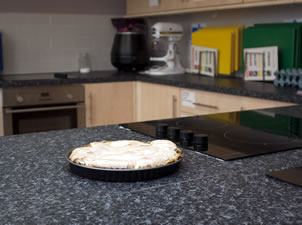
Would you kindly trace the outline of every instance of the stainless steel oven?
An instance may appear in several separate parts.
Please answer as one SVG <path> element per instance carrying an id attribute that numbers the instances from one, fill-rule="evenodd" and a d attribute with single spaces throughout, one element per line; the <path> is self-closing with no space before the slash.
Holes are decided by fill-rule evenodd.
<path id="1" fill-rule="evenodd" d="M 4 135 L 20 134 L 44 131 L 85 127 L 85 107 L 84 102 L 85 98 L 84 93 L 84 87 L 77 84 L 75 85 L 34 86 L 3 88 L 3 130 Z"/>

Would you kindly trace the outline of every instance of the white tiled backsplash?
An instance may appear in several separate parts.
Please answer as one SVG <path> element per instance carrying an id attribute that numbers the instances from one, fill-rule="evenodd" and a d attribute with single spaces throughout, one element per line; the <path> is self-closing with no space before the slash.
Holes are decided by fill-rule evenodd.
<path id="1" fill-rule="evenodd" d="M 110 53 L 115 30 L 111 23 L 111 18 L 120 16 L 110 15 L 57 14 L 19 13 L 0 13 L 0 30 L 3 34 L 3 47 L 4 69 L 3 73 L 7 74 L 24 73 L 34 73 L 76 71 L 78 70 L 78 53 L 85 52 L 89 54 L 91 61 L 92 70 L 102 70 L 113 69 L 110 60 Z"/>

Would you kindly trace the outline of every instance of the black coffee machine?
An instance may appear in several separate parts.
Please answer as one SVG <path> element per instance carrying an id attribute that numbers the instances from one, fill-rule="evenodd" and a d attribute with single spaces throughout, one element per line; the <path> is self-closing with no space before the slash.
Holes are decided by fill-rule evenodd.
<path id="1" fill-rule="evenodd" d="M 113 66 L 122 71 L 137 71 L 144 70 L 148 66 L 149 62 L 149 54 L 147 42 L 146 37 L 146 25 L 144 19 L 131 19 L 120 18 L 116 19 L 112 19 L 112 24 L 117 28 L 117 32 L 115 36 L 111 52 L 111 62 Z"/>

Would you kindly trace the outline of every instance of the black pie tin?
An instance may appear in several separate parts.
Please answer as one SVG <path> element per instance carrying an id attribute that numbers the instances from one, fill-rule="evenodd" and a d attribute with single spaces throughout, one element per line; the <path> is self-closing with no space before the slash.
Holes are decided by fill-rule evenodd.
<path id="1" fill-rule="evenodd" d="M 69 158 L 71 151 L 67 153 L 66 158 L 69 163 L 71 172 L 79 176 L 90 179 L 97 180 L 112 182 L 133 182 L 142 181 L 160 178 L 171 174 L 177 171 L 183 158 L 180 158 L 174 162 L 168 164 L 163 166 L 155 167 L 151 168 L 133 169 L 115 169 L 99 168 L 89 167 L 72 162 Z"/>

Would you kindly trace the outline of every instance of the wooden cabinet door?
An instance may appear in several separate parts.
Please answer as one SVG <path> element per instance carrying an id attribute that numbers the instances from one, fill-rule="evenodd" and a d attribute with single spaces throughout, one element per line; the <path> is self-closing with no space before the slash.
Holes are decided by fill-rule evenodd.
<path id="1" fill-rule="evenodd" d="M 186 0 L 158 0 L 158 5 L 152 5 L 150 0 L 127 0 L 127 15 L 150 13 L 155 12 L 159 12 L 172 10 L 181 9 L 185 7 L 186 5 Z"/>
<path id="2" fill-rule="evenodd" d="M 146 0 L 127 0 L 127 13 L 128 15 L 137 14 L 145 13 L 149 12 L 150 9 L 149 8 L 148 1 Z"/>
<path id="3" fill-rule="evenodd" d="M 183 0 L 188 2 L 186 4 L 187 8 L 202 7 L 218 6 L 225 5 L 235 4 L 242 3 L 242 0 Z"/>
<path id="4" fill-rule="evenodd" d="M 135 82 L 114 82 L 112 83 L 105 83 L 85 84 L 85 97 L 86 119 L 86 127 L 121 123 L 133 122 L 135 118 Z"/>
<path id="5" fill-rule="evenodd" d="M 161 119 L 171 118 L 178 117 L 179 113 L 178 114 L 179 107 L 178 109 L 179 101 L 179 88 L 170 86 L 154 84 L 141 82 L 137 82 L 137 121 Z"/>

